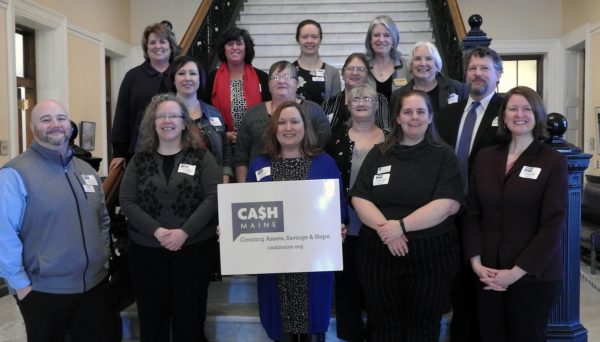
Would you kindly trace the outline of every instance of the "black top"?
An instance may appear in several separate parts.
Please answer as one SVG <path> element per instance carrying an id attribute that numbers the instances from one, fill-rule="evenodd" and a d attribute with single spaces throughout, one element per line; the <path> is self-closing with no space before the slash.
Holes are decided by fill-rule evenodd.
<path id="1" fill-rule="evenodd" d="M 171 81 L 171 66 L 163 73 L 156 70 L 147 61 L 142 64 L 129 70 L 126 74 L 120 86 L 115 113 L 111 136 L 114 157 L 119 157 L 130 158 L 135 151 L 139 128 L 141 122 L 146 108 L 154 95 L 174 91 Z"/>
<path id="2" fill-rule="evenodd" d="M 298 79 L 297 96 L 300 98 L 312 101 L 320 104 L 325 99 L 325 67 L 324 62 L 318 70 L 309 70 L 301 68 L 296 60 L 293 64 L 296 68 L 298 72 Z"/>
<path id="3" fill-rule="evenodd" d="M 464 198 L 460 175 L 456 158 L 452 149 L 448 145 L 433 146 L 425 140 L 415 146 L 408 146 L 397 144 L 384 154 L 377 145 L 370 151 L 363 163 L 355 183 L 350 192 L 351 197 L 355 196 L 372 202 L 388 220 L 404 218 L 419 208 L 436 199 L 453 199 L 463 204 Z M 439 224 L 430 228 L 408 233 L 409 238 L 425 237 L 444 233 L 454 228 L 454 217 L 451 216 Z M 376 180 L 376 176 L 384 178 L 389 177 L 388 181 Z M 371 229 L 362 229 L 362 231 L 376 233 Z"/>
<path id="4" fill-rule="evenodd" d="M 382 82 L 381 82 L 376 79 L 375 78 L 376 86 L 376 92 L 384 95 L 388 101 L 389 102 L 392 92 L 392 84 L 395 73 L 392 73 L 388 78 L 388 79 Z"/>

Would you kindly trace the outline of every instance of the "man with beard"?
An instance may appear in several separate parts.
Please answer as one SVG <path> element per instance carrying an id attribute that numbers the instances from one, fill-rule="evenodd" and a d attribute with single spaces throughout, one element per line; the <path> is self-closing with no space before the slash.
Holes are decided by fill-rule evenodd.
<path id="1" fill-rule="evenodd" d="M 468 176 L 476 156 L 482 148 L 500 143 L 497 136 L 498 118 L 502 97 L 495 92 L 503 70 L 502 61 L 495 51 L 486 47 L 477 47 L 466 55 L 465 79 L 469 92 L 468 99 L 449 105 L 441 110 L 439 114 L 434 119 L 440 135 L 448 144 L 455 148 L 463 182 L 466 194 L 468 186 Z M 451 295 L 453 311 L 451 326 L 451 341 L 469 342 L 481 341 L 477 316 L 476 287 L 479 282 L 467 260 L 462 260 L 459 272 L 454 283 Z M 462 239 L 460 228 L 460 217 L 457 216 L 461 246 Z"/>
<path id="2" fill-rule="evenodd" d="M 68 114 L 63 105 L 53 100 L 43 100 L 33 108 L 30 125 L 35 140 L 27 150 L 0 168 L 0 276 L 6 280 L 10 291 L 15 297 L 25 323 L 28 342 L 47 341 L 64 341 L 68 331 L 72 341 L 117 341 L 118 337 L 107 279 L 108 240 L 109 218 L 99 177 L 87 163 L 73 156 L 73 152 L 68 146 L 72 130 Z"/>

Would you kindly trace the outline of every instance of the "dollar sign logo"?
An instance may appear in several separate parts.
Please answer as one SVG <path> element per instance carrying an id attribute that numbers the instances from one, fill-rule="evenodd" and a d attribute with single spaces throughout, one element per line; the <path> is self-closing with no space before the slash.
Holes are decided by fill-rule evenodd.
<path id="1" fill-rule="evenodd" d="M 259 219 L 264 221 L 267 215 L 266 214 L 266 210 L 264 206 L 262 206 L 258 209 L 259 215 L 258 214 L 259 218 Z"/>

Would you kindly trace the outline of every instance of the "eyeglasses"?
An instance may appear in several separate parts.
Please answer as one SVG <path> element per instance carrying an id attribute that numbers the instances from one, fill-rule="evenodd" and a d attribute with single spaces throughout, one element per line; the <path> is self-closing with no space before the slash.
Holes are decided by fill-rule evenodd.
<path id="1" fill-rule="evenodd" d="M 286 75 L 277 75 L 271 76 L 270 75 L 269 80 L 279 81 L 280 80 L 287 80 L 296 79 L 296 77 L 288 74 L 284 74 Z"/>
<path id="2" fill-rule="evenodd" d="M 364 97 L 355 97 L 351 99 L 351 102 L 357 104 L 362 102 L 369 103 L 373 102 L 373 99 L 370 97 L 366 97 L 366 96 Z"/>
<path id="3" fill-rule="evenodd" d="M 473 73 L 479 70 L 483 73 L 489 73 L 492 69 L 491 67 L 484 65 L 480 66 L 472 65 L 467 68 L 467 72 L 469 73 Z"/>
<path id="4" fill-rule="evenodd" d="M 183 115 L 179 114 L 172 113 L 166 114 L 167 113 L 156 114 L 155 120 L 158 120 L 163 121 L 167 119 L 172 120 L 183 118 Z"/>
<path id="5" fill-rule="evenodd" d="M 354 72 L 363 73 L 367 72 L 367 68 L 363 67 L 346 67 L 343 69 L 349 72 Z"/>

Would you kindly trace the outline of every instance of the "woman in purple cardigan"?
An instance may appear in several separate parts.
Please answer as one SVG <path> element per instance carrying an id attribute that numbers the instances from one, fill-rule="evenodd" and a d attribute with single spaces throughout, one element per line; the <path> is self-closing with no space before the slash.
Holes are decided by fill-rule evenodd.
<path id="1" fill-rule="evenodd" d="M 505 94 L 499 115 L 499 131 L 509 142 L 484 149 L 478 153 L 469 182 L 468 209 L 463 226 L 464 251 L 480 281 L 478 291 L 479 319 L 483 341 L 525 341 L 530 342 L 545 341 L 545 332 L 549 314 L 557 297 L 563 276 L 562 241 L 567 205 L 568 188 L 566 159 L 563 155 L 539 141 L 546 136 L 546 115 L 541 98 L 535 91 L 526 87 L 515 87 Z"/>
<path id="2" fill-rule="evenodd" d="M 310 272 L 302 273 L 262 274 L 257 276 L 259 312 L 262 325 L 271 339 L 283 341 L 324 341 L 330 319 L 333 285 L 333 272 Z M 246 182 L 287 181 L 324 179 L 339 179 L 341 188 L 340 173 L 333 159 L 328 155 L 319 151 L 316 147 L 315 133 L 302 111 L 302 107 L 294 101 L 287 101 L 278 106 L 270 120 L 265 137 L 265 154 L 256 158 L 251 162 Z M 344 198 L 340 196 L 342 217 L 346 217 L 346 206 Z M 342 223 L 342 233 L 344 237 L 346 229 Z"/>

